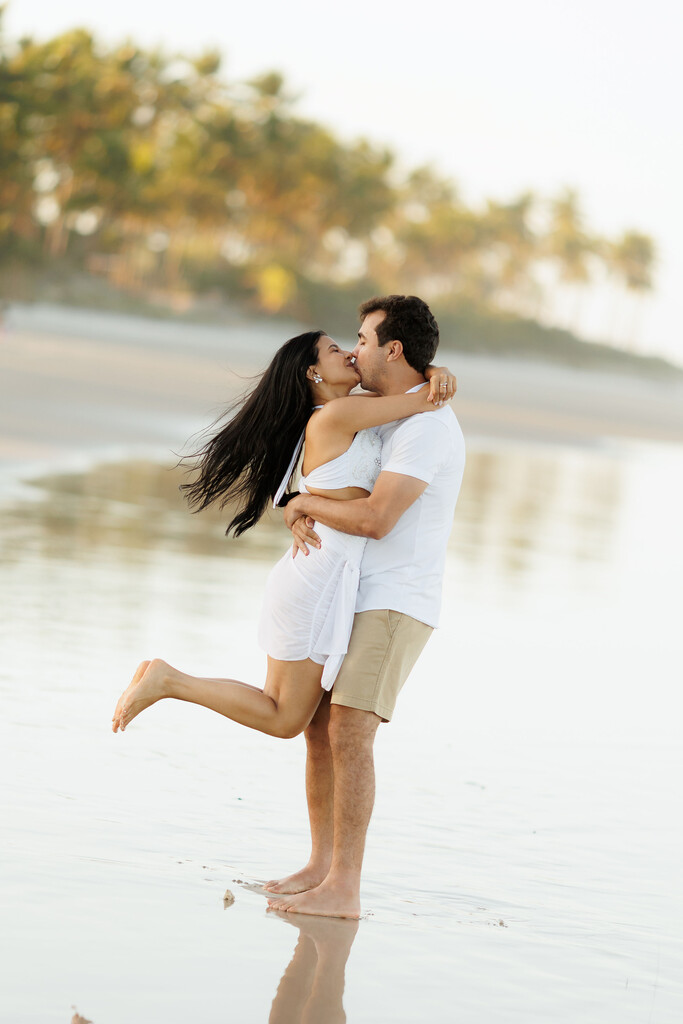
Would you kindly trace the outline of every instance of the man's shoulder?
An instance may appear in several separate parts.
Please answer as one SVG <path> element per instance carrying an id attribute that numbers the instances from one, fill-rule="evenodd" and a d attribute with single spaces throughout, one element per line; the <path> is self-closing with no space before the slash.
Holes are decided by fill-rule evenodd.
<path id="1" fill-rule="evenodd" d="M 456 418 L 450 409 L 446 408 L 435 411 L 416 415 L 396 422 L 391 435 L 383 437 L 382 452 L 382 470 L 414 476 L 428 483 L 432 482 L 436 473 L 448 470 L 448 479 L 462 470 L 465 460 L 464 439 Z"/>
<path id="2" fill-rule="evenodd" d="M 413 438 L 430 443 L 446 443 L 450 441 L 455 442 L 462 434 L 456 417 L 451 408 L 447 406 L 439 410 L 416 414 L 401 420 L 395 421 L 386 426 L 390 428 L 383 437 L 388 436 L 395 439 L 406 439 Z"/>

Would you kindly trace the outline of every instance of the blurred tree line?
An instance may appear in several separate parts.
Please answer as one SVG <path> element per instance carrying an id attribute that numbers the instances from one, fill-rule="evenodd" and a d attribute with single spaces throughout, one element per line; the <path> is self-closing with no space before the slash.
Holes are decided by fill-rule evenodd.
<path id="1" fill-rule="evenodd" d="M 321 125 L 298 117 L 283 77 L 273 71 L 247 83 L 225 81 L 216 52 L 190 59 L 142 49 L 131 42 L 109 48 L 81 28 L 44 42 L 4 39 L 0 8 L 0 262 L 5 296 L 19 298 L 35 271 L 87 272 L 126 292 L 177 308 L 236 299 L 258 311 L 319 323 L 332 330 L 349 329 L 352 304 L 372 293 L 407 291 L 425 296 L 441 318 L 484 339 L 503 333 L 543 346 L 549 340 L 541 325 L 561 321 L 553 307 L 558 294 L 574 296 L 577 312 L 589 285 L 610 280 L 624 294 L 639 297 L 651 289 L 655 249 L 651 238 L 635 230 L 611 240 L 588 231 L 575 193 L 569 191 L 549 200 L 527 192 L 508 203 L 491 201 L 476 210 L 464 202 L 453 184 L 425 166 L 399 178 L 393 154 L 366 141 L 342 142 Z M 563 328 L 577 327 L 566 315 Z"/>

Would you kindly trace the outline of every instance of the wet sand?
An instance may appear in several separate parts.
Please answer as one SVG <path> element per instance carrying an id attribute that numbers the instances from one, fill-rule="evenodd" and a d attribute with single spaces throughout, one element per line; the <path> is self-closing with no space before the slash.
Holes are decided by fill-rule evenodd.
<path id="1" fill-rule="evenodd" d="M 683 837 L 677 813 L 682 760 L 676 705 L 681 648 L 679 621 L 683 452 L 676 444 L 633 443 L 616 405 L 609 430 L 574 434 L 575 405 L 555 409 L 548 377 L 517 415 L 501 413 L 494 388 L 507 389 L 491 366 L 480 430 L 472 412 L 468 466 L 448 555 L 442 624 L 406 686 L 394 721 L 378 733 L 378 797 L 368 842 L 358 928 L 269 915 L 258 882 L 301 865 L 307 854 L 302 741 L 273 741 L 191 706 L 163 702 L 142 715 L 121 738 L 108 731 L 113 705 L 140 658 L 156 653 L 187 670 L 260 682 L 264 659 L 254 643 L 264 578 L 287 542 L 276 520 L 236 543 L 224 540 L 220 518 L 188 516 L 168 456 L 223 401 L 233 355 L 147 339 L 145 344 L 11 331 L 2 339 L 0 597 L 2 633 L 0 742 L 9 783 L 0 796 L 5 841 L 1 848 L 6 1019 L 29 1024 L 70 1020 L 73 1005 L 96 1024 L 131 1021 L 283 1022 L 347 1020 L 352 1024 L 549 1021 L 561 1024 L 677 1024 L 683 1006 L 680 853 Z M 462 422 L 478 367 L 461 372 Z M 656 426 L 674 440 L 676 415 L 662 408 Z M 528 378 L 528 366 L 504 369 Z"/>

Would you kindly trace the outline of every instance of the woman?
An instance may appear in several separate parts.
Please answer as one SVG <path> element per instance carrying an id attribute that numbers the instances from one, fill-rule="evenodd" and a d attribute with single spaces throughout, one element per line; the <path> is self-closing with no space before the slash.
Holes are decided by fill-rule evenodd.
<path id="1" fill-rule="evenodd" d="M 190 504 L 199 511 L 218 499 L 222 506 L 236 498 L 243 503 L 227 527 L 239 535 L 257 523 L 274 493 L 276 505 L 293 473 L 303 441 L 305 445 L 302 486 L 324 496 L 345 500 L 368 496 L 380 469 L 380 438 L 369 428 L 439 407 L 437 381 L 447 380 L 446 396 L 453 397 L 453 379 L 444 368 L 427 368 L 432 387 L 404 395 L 385 397 L 349 395 L 360 379 L 350 354 L 318 330 L 292 338 L 282 346 L 237 413 L 199 452 L 199 476 L 188 488 Z M 267 678 L 263 690 L 235 680 L 199 678 L 181 672 L 160 660 L 142 662 L 118 702 L 113 719 L 113 732 L 122 731 L 142 711 L 162 698 L 171 697 L 200 704 L 246 726 L 285 739 L 299 734 L 309 724 L 326 688 L 331 686 L 346 649 L 351 626 L 364 539 L 324 529 L 323 547 L 296 561 L 289 552 L 274 568 L 268 584 L 258 639 L 268 652 Z"/>

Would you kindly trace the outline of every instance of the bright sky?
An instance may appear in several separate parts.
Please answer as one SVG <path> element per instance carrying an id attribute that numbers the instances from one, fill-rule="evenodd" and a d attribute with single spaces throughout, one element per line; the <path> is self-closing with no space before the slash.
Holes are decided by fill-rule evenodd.
<path id="1" fill-rule="evenodd" d="M 528 187 L 547 195 L 569 185 L 579 191 L 590 228 L 612 235 L 632 226 L 654 236 L 660 253 L 655 295 L 647 302 L 638 335 L 642 351 L 661 352 L 683 363 L 683 198 L 683 138 L 680 108 L 683 86 L 680 42 L 683 37 L 683 6 L 672 0 L 477 0 L 468 4 L 431 0 L 405 6 L 376 0 L 345 0 L 344 5 L 298 0 L 232 3 L 124 0 L 100 6 L 84 0 L 11 0 L 6 16 L 7 34 L 46 37 L 83 24 L 108 42 L 129 36 L 144 45 L 163 44 L 168 50 L 189 53 L 217 47 L 225 56 L 224 71 L 230 78 L 245 78 L 270 69 L 281 70 L 300 97 L 298 111 L 324 122 L 348 139 L 362 135 L 394 149 L 406 167 L 429 162 L 456 181 L 465 199 L 475 203 L 488 196 L 506 200 Z"/>

